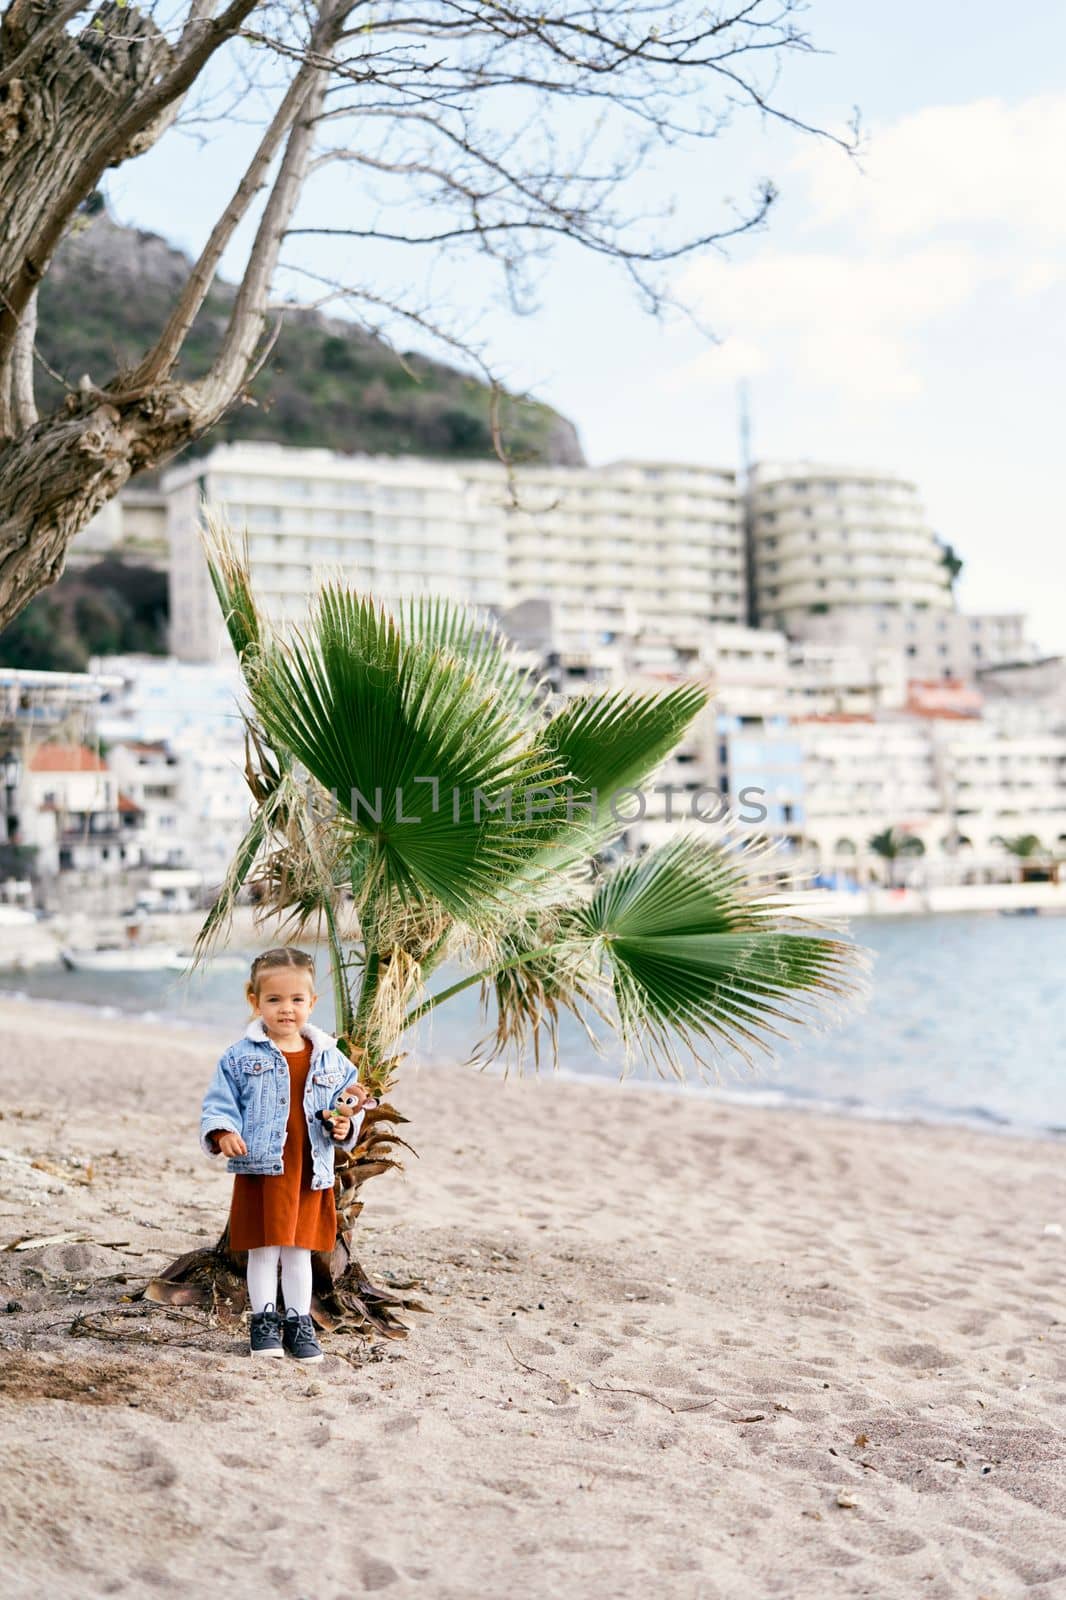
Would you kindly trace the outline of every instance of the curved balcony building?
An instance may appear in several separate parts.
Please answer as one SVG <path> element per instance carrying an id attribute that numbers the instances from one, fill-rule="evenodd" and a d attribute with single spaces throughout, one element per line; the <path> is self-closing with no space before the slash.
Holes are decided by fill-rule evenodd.
<path id="1" fill-rule="evenodd" d="M 751 550 L 753 603 L 759 626 L 779 628 L 795 639 L 821 631 L 813 619 L 840 614 L 866 613 L 872 622 L 888 613 L 952 609 L 950 580 L 940 545 L 928 524 L 914 484 L 870 469 L 797 463 L 760 463 L 752 469 L 750 488 Z"/>

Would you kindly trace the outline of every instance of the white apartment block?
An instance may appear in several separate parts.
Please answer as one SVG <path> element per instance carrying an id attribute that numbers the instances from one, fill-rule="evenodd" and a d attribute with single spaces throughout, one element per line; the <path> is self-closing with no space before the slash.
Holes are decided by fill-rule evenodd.
<path id="1" fill-rule="evenodd" d="M 502 532 L 478 494 L 452 465 L 420 459 L 345 456 L 323 449 L 301 450 L 257 442 L 217 446 L 207 457 L 183 464 L 165 477 L 171 565 L 171 647 L 182 661 L 213 661 L 225 654 L 222 620 L 209 582 L 199 536 L 204 502 L 221 512 L 239 538 L 246 534 L 256 594 L 268 618 L 279 624 L 300 624 L 306 617 L 309 600 L 320 583 L 337 576 L 385 599 L 423 593 L 454 597 L 482 607 L 495 603 L 506 586 Z"/>
<path id="2" fill-rule="evenodd" d="M 182 838 L 178 756 L 163 742 L 134 741 L 109 747 L 107 763 L 117 782 L 120 794 L 127 797 L 140 811 L 141 863 L 151 867 L 184 867 L 195 861 L 195 841 Z"/>
<path id="3" fill-rule="evenodd" d="M 820 645 L 846 647 L 867 652 L 889 650 L 901 655 L 908 678 L 929 680 L 947 677 L 973 683 L 982 671 L 1003 665 L 1026 664 L 1036 659 L 1036 648 L 1026 640 L 1026 618 L 1020 613 L 967 614 L 938 607 L 884 608 L 876 612 L 840 608 L 828 614 L 810 614 L 798 624 L 801 639 Z"/>
<path id="4" fill-rule="evenodd" d="M 740 623 L 727 623 L 708 628 L 699 656 L 699 669 L 706 674 L 712 694 L 712 709 L 729 713 L 749 720 L 781 716 L 785 709 L 788 674 L 787 641 L 782 633 L 769 629 L 756 629 Z"/>
<path id="5" fill-rule="evenodd" d="M 824 643 L 808 640 L 789 643 L 787 653 L 787 678 L 784 688 L 784 699 L 790 714 L 795 717 L 836 714 L 860 715 L 903 706 L 907 699 L 909 674 L 904 654 L 897 648 L 873 645 L 864 638 L 852 643 Z"/>
<path id="6" fill-rule="evenodd" d="M 249 822 L 251 799 L 244 777 L 244 726 L 240 711 L 242 681 L 232 653 L 228 660 L 206 663 L 139 656 L 104 657 L 93 664 L 107 675 L 107 688 L 97 714 L 98 732 L 115 753 L 126 750 L 124 776 L 145 810 L 155 858 L 168 865 L 180 864 L 198 869 L 210 883 L 219 882 Z M 152 788 L 151 795 L 138 792 L 138 783 Z"/>
<path id="7" fill-rule="evenodd" d="M 949 577 L 937 539 L 929 526 L 913 484 L 874 470 L 803 462 L 781 463 L 763 462 L 753 468 L 749 485 L 754 601 L 760 625 L 781 628 L 793 638 L 806 637 L 810 620 L 840 611 L 865 613 L 868 618 L 920 609 L 951 610 L 952 600 Z"/>
<path id="8" fill-rule="evenodd" d="M 93 726 L 108 746 L 137 741 L 172 743 L 186 734 L 231 753 L 235 759 L 243 759 L 244 726 L 241 714 L 242 678 L 234 657 L 218 663 L 181 662 L 173 658 L 132 654 L 92 658 L 91 669 L 100 676 L 101 686 Z"/>
<path id="9" fill-rule="evenodd" d="M 805 842 L 817 862 L 846 864 L 849 860 L 867 856 L 869 837 L 890 827 L 919 836 L 927 850 L 938 851 L 947 828 L 940 777 L 930 723 L 910 718 L 876 720 L 871 717 L 831 716 L 796 722 L 794 732 L 802 749 L 805 786 Z"/>
<path id="10" fill-rule="evenodd" d="M 747 604 L 743 518 L 734 471 L 666 463 L 620 462 L 600 468 L 527 465 L 516 468 L 512 482 L 496 463 L 477 463 L 460 468 L 491 508 L 506 550 L 507 606 L 542 596 L 552 603 L 556 633 L 565 644 L 590 646 L 609 636 L 658 632 L 675 644 L 696 644 L 712 623 L 745 621 Z"/>
<path id="11" fill-rule="evenodd" d="M 72 870 L 104 878 L 113 877 L 141 863 L 141 812 L 120 789 L 117 777 L 98 752 L 85 745 L 46 742 L 30 747 L 20 778 L 18 842 L 36 850 L 36 870 L 48 876 Z"/>
<path id="12" fill-rule="evenodd" d="M 218 508 L 239 535 L 246 531 L 255 589 L 269 617 L 279 623 L 300 623 L 316 585 L 334 574 L 387 600 L 422 593 L 449 596 L 477 607 L 501 609 L 537 596 L 551 601 L 558 634 L 569 646 L 589 645 L 651 625 L 673 639 L 698 633 L 713 621 L 742 621 L 746 613 L 744 532 L 734 473 L 697 467 L 622 463 L 600 469 L 519 466 L 510 477 L 498 463 L 451 463 L 412 458 L 361 457 L 257 443 L 225 445 L 172 471 L 165 480 L 171 559 L 171 648 L 183 661 L 217 660 L 225 639 L 198 539 L 204 501 Z"/>
<path id="13" fill-rule="evenodd" d="M 803 750 L 805 805 L 804 839 L 812 859 L 824 864 L 870 863 L 869 837 L 891 828 L 920 838 L 927 859 L 964 855 L 987 862 L 1006 855 L 1001 841 L 1033 833 L 1045 850 L 1060 852 L 1066 842 L 1066 730 L 1045 718 L 1018 719 L 1016 707 L 1010 714 L 958 719 L 897 714 L 849 719 L 836 716 L 795 722 L 793 731 Z"/>
<path id="14" fill-rule="evenodd" d="M 1038 708 L 987 704 L 983 718 L 938 723 L 938 736 L 947 776 L 947 797 L 965 847 L 983 855 L 995 854 L 998 839 L 1035 835 L 1043 850 L 1060 853 L 1066 848 L 1066 726 L 1058 715 L 1048 716 Z"/>

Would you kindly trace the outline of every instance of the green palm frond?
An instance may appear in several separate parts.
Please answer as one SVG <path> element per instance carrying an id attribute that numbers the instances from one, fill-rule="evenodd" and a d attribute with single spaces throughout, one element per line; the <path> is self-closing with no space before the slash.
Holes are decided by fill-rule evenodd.
<path id="1" fill-rule="evenodd" d="M 208 540 L 212 579 L 250 694 L 248 775 L 257 812 L 201 934 L 199 950 L 217 936 L 242 885 L 256 872 L 269 909 L 301 928 L 317 917 L 327 936 L 341 1031 L 373 1071 L 387 1075 L 398 1035 L 461 990 L 479 982 L 497 1020 L 482 1054 L 530 1053 L 539 1065 L 544 1040 L 557 1061 L 561 1019 L 569 1011 L 589 1032 L 593 1016 L 619 1031 L 630 1061 L 639 1052 L 676 1074 L 734 1047 L 749 1062 L 794 1024 L 842 1007 L 861 992 L 865 954 L 844 938 L 791 917 L 775 896 L 752 887 L 753 842 L 687 835 L 624 865 L 593 887 L 576 882 L 580 864 L 627 825 L 622 795 L 645 784 L 707 703 L 707 689 L 694 682 L 652 695 L 617 691 L 574 699 L 547 717 L 540 691 L 491 624 L 462 608 L 438 601 L 408 602 L 397 615 L 340 584 L 328 585 L 315 600 L 307 627 L 283 640 L 257 613 L 247 568 L 220 524 L 212 524 Z M 462 948 L 477 970 L 431 996 L 425 991 L 428 973 Z M 351 893 L 359 928 L 345 935 L 341 921 L 352 916 Z"/>
<path id="2" fill-rule="evenodd" d="M 566 861 L 589 857 L 597 848 L 624 830 L 627 807 L 632 808 L 633 792 L 650 778 L 708 702 L 708 689 L 693 681 L 659 693 L 635 693 L 622 690 L 576 697 L 561 708 L 547 723 L 541 734 L 541 747 L 556 757 L 567 773 L 572 797 L 565 826 L 546 860 L 557 866 Z"/>
<path id="3" fill-rule="evenodd" d="M 754 1052 L 772 1053 L 771 1037 L 785 1037 L 782 1025 L 807 1021 L 860 995 L 866 954 L 842 937 L 814 933 L 788 918 L 774 901 L 754 895 L 748 883 L 746 849 L 740 844 L 731 853 L 690 834 L 622 866 L 600 884 L 589 903 L 575 912 L 574 931 L 597 946 L 610 979 L 621 1035 L 629 1056 L 642 1049 L 661 1067 L 683 1076 L 682 1050 L 703 1066 L 707 1045 L 716 1056 L 724 1045 L 736 1049 L 750 1065 Z"/>
<path id="4" fill-rule="evenodd" d="M 493 620 L 472 609 L 440 597 L 423 597 L 404 601 L 397 612 L 404 637 L 430 651 L 436 651 L 458 659 L 515 719 L 526 721 L 544 697 L 544 683 L 520 664 L 514 647 Z"/>
<path id="5" fill-rule="evenodd" d="M 508 879 L 532 859 L 560 810 L 561 771 L 557 758 L 533 745 L 495 694 L 453 657 L 405 641 L 395 620 L 384 608 L 339 586 L 328 586 L 318 597 L 307 629 L 265 656 L 251 687 L 254 710 L 272 744 L 288 749 L 332 798 L 355 840 L 363 841 L 361 899 L 433 899 L 453 914 L 475 921 L 486 916 Z"/>

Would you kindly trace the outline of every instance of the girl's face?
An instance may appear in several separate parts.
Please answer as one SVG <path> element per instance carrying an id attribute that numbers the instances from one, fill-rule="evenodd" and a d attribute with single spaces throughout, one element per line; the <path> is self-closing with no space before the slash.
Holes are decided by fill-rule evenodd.
<path id="1" fill-rule="evenodd" d="M 309 1016 L 317 997 L 312 988 L 311 976 L 308 972 L 290 968 L 269 969 L 258 977 L 258 995 L 249 991 L 249 999 L 254 1011 L 262 1020 L 268 1035 L 283 1038 L 290 1038 L 300 1033 Z"/>

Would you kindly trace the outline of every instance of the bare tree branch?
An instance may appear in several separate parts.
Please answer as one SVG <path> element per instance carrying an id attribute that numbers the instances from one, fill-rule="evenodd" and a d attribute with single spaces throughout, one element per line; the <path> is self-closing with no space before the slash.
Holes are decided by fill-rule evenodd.
<path id="1" fill-rule="evenodd" d="M 157 345 L 130 377 L 130 386 L 134 388 L 153 383 L 170 374 L 181 353 L 185 340 L 214 280 L 222 255 L 258 193 L 266 184 L 268 172 L 294 119 L 304 110 L 311 87 L 322 70 L 305 62 L 293 79 L 232 199 L 215 225 Z"/>
<path id="2" fill-rule="evenodd" d="M 494 449 L 506 461 L 500 377 L 476 338 L 457 332 L 447 309 L 412 286 L 409 262 L 447 254 L 486 262 L 517 312 L 531 308 L 540 261 L 561 242 L 575 244 L 625 273 L 641 304 L 654 313 L 677 305 L 673 264 L 764 224 L 775 196 L 772 182 L 757 183 L 746 206 L 709 214 L 702 189 L 676 212 L 670 196 L 648 199 L 644 173 L 665 152 L 703 147 L 738 117 L 755 115 L 853 150 L 857 136 L 818 128 L 782 99 L 774 71 L 782 58 L 814 49 L 800 23 L 804 0 L 583 0 L 551 8 L 524 0 L 167 0 L 95 0 L 79 30 L 73 0 L 11 0 L 0 22 L 0 624 L 61 571 L 68 543 L 94 512 L 134 474 L 156 467 L 206 431 L 246 390 L 274 345 L 268 325 L 283 239 L 314 237 L 376 243 L 377 282 L 344 282 L 344 269 L 286 262 L 365 324 L 400 320 L 456 354 L 489 385 Z M 256 121 L 259 143 L 162 322 L 126 372 L 88 374 L 40 419 L 33 398 L 34 295 L 60 241 L 107 172 L 149 150 L 176 120 L 200 130 L 222 107 L 230 121 Z M 265 193 L 265 203 L 220 343 L 206 378 L 181 379 L 180 359 L 226 252 Z M 359 183 L 351 207 L 331 195 L 331 214 L 311 208 L 322 173 L 344 167 Z M 207 70 L 226 46 L 225 71 Z M 379 265 L 394 250 L 403 266 Z"/>
<path id="3" fill-rule="evenodd" d="M 16 428 L 23 430 L 33 426 L 38 419 L 34 390 L 34 356 L 38 315 L 38 295 L 36 289 L 31 296 L 22 317 L 12 355 L 12 406 Z"/>
<path id="4" fill-rule="evenodd" d="M 208 416 L 218 415 L 245 380 L 265 327 L 271 287 L 281 245 L 299 197 L 311 156 L 316 122 L 327 84 L 329 58 L 350 8 L 348 0 L 322 0 L 308 55 L 315 65 L 306 68 L 293 123 L 275 183 L 265 208 L 219 354 L 206 377 L 197 386 L 199 401 Z"/>
<path id="5" fill-rule="evenodd" d="M 246 16 L 253 10 L 258 0 L 231 0 L 218 19 L 200 17 L 195 24 L 195 36 L 190 38 L 171 67 L 134 98 L 132 106 L 114 122 L 108 124 L 38 220 L 17 273 L 7 287 L 0 315 L 0 363 L 13 343 L 22 313 L 78 205 L 88 197 L 109 165 L 124 158 L 132 141 L 155 121 L 168 106 L 187 91 L 216 50 L 236 33 Z"/>

